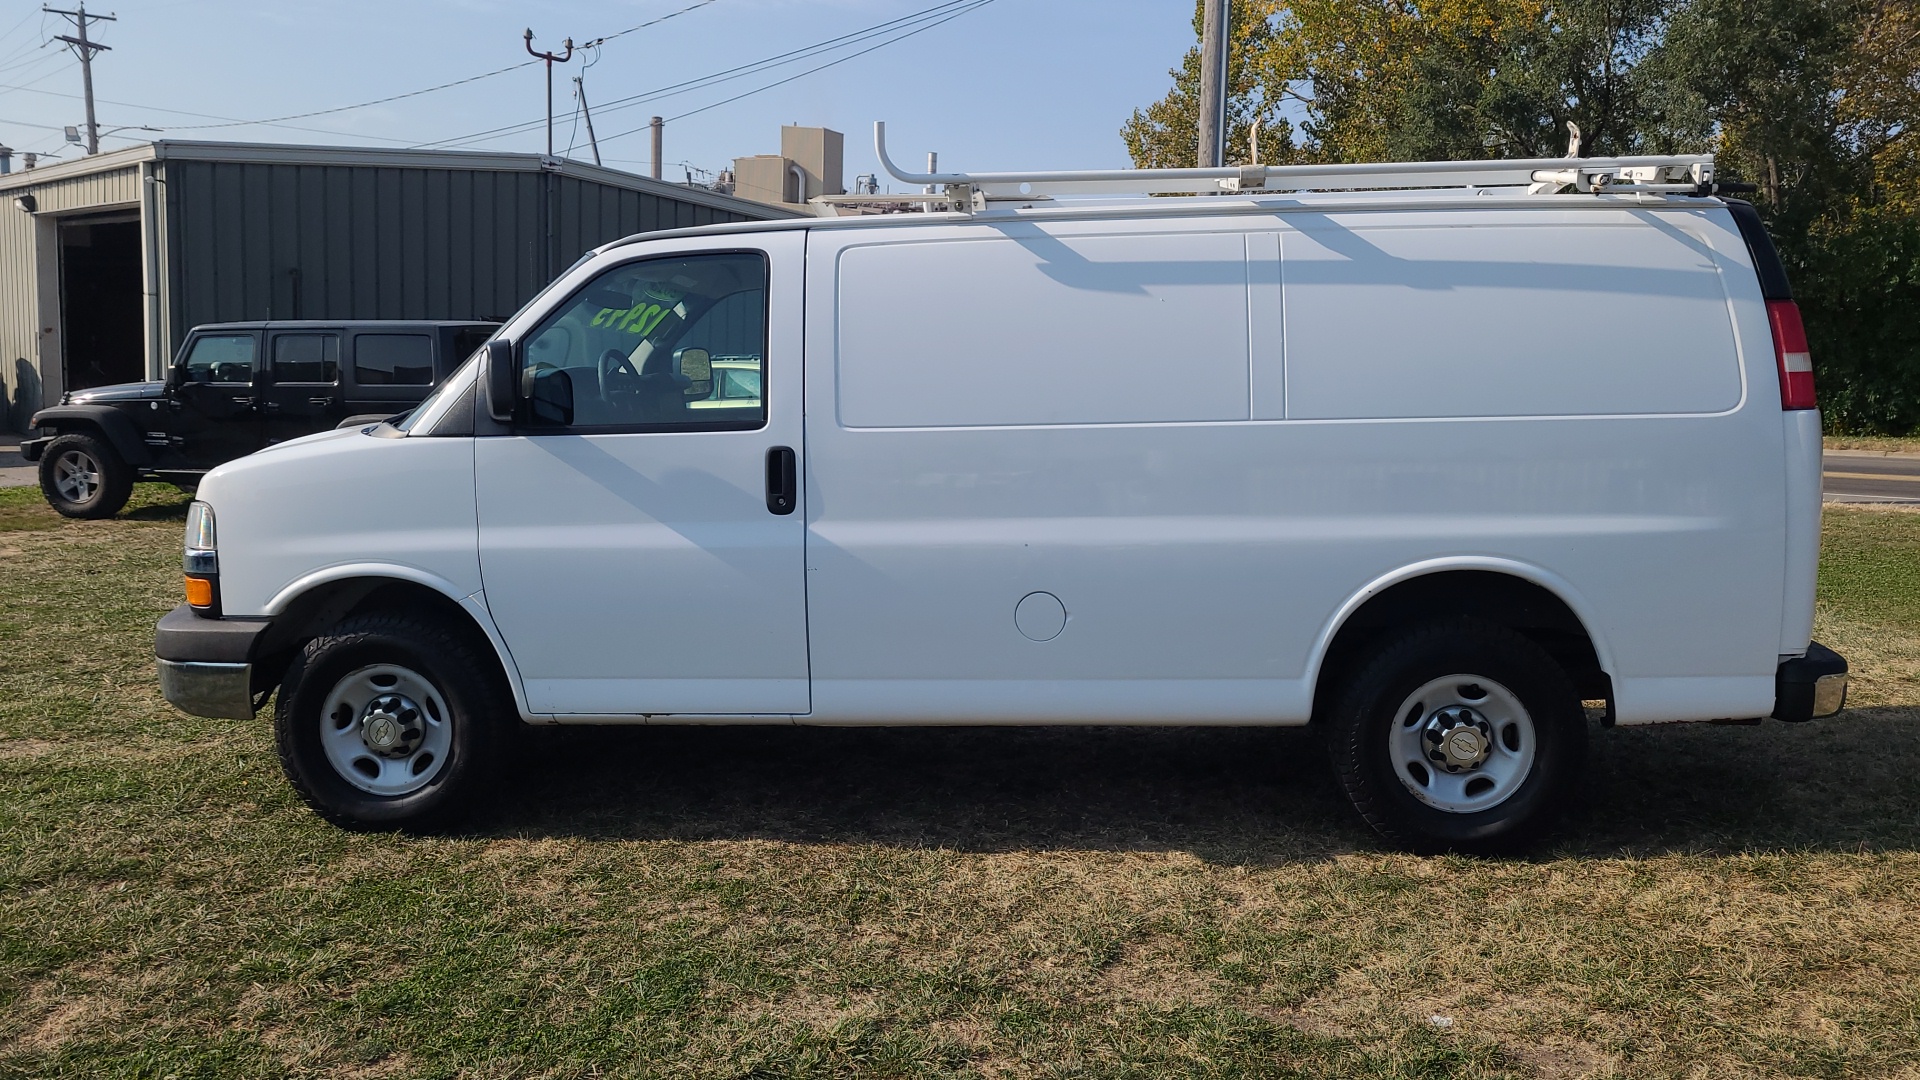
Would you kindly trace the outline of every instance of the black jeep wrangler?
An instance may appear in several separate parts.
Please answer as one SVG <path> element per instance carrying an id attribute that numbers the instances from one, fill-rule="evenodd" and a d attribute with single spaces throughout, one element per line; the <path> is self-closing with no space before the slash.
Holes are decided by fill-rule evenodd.
<path id="1" fill-rule="evenodd" d="M 29 422 L 40 434 L 21 443 L 23 457 L 39 463 L 40 486 L 48 502 L 64 516 L 102 519 L 119 512 L 138 478 L 159 478 L 191 489 L 206 470 L 262 447 L 335 427 L 357 415 L 379 420 L 410 410 L 497 330 L 497 322 L 308 321 L 211 324 L 191 330 L 165 382 L 129 383 L 68 392 L 59 405 L 39 410 Z"/>

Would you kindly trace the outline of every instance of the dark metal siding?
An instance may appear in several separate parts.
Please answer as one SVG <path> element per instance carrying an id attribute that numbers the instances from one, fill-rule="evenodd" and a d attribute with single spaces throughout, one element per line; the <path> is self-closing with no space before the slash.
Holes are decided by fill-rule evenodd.
<path id="1" fill-rule="evenodd" d="M 745 215 L 573 177 L 529 172 L 357 165 L 252 164 L 172 160 L 165 170 L 173 348 L 192 326 L 210 322 L 269 319 L 460 319 L 508 316 L 549 281 L 591 247 L 634 233 L 745 219 Z"/>

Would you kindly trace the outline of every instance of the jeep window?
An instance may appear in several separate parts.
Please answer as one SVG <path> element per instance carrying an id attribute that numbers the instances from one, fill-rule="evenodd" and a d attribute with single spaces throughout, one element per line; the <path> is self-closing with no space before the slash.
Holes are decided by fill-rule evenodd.
<path id="1" fill-rule="evenodd" d="M 473 327 L 456 330 L 454 337 L 453 356 L 449 358 L 449 362 L 464 361 L 495 335 L 497 329 L 493 327 Z"/>
<path id="2" fill-rule="evenodd" d="M 280 383 L 329 384 L 337 382 L 339 367 L 339 336 L 334 334 L 281 334 L 274 338 L 272 364 L 274 382 Z"/>
<path id="3" fill-rule="evenodd" d="M 433 344 L 430 336 L 409 334 L 359 334 L 354 340 L 354 379 L 361 386 L 398 385 L 424 386 L 433 384 Z"/>
<path id="4" fill-rule="evenodd" d="M 206 335 L 196 340 L 183 365 L 186 382 L 206 384 L 246 384 L 251 381 L 257 343 L 253 335 L 236 335 Z"/>

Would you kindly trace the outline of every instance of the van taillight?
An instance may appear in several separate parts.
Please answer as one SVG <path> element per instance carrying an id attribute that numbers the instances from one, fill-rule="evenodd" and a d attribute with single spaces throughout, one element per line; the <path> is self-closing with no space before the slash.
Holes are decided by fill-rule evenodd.
<path id="1" fill-rule="evenodd" d="M 1779 376 L 1783 410 L 1804 410 L 1817 408 L 1814 379 L 1806 335 L 1797 303 L 1791 300 L 1774 300 L 1767 303 Z"/>

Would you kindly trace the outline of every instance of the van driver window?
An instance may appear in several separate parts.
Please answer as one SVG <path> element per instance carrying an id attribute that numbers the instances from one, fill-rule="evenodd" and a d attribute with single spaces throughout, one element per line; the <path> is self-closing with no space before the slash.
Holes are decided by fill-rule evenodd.
<path id="1" fill-rule="evenodd" d="M 244 384 L 251 382 L 256 346 L 253 335 L 210 335 L 197 338 L 184 364 L 186 382 Z"/>
<path id="2" fill-rule="evenodd" d="M 760 390 L 767 330 L 765 257 L 757 254 L 729 253 L 643 261 L 616 267 L 597 277 L 523 341 L 521 386 L 535 398 L 534 424 L 541 424 L 540 404 L 553 396 L 540 388 L 541 381 L 563 376 L 572 400 L 573 427 L 636 430 L 744 430 L 763 426 L 766 412 Z"/>

